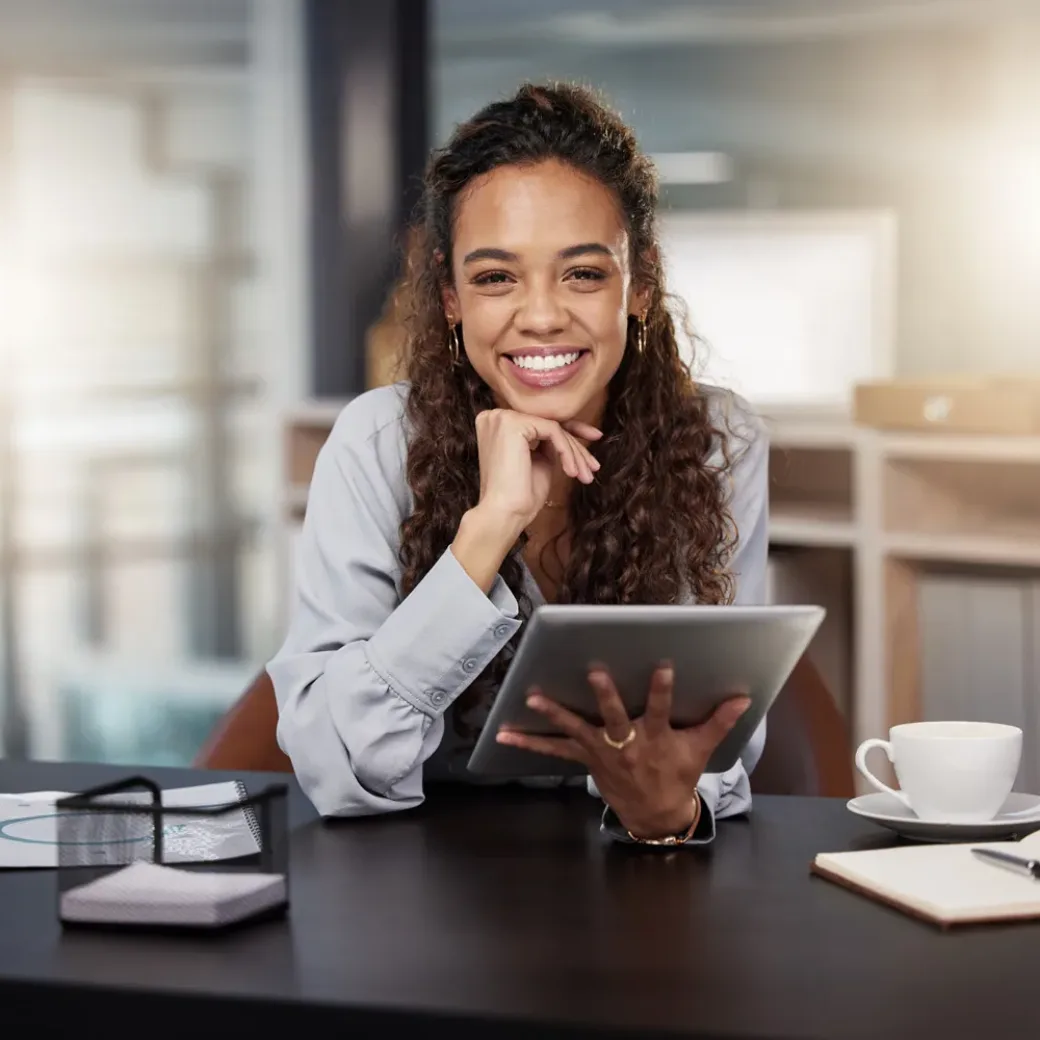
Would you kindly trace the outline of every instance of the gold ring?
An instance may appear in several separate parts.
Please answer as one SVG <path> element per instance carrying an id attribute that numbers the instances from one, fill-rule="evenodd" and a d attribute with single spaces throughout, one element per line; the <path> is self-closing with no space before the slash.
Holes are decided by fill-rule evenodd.
<path id="1" fill-rule="evenodd" d="M 628 746 L 636 738 L 636 731 L 633 725 L 626 737 L 619 741 L 613 739 L 605 729 L 602 732 L 603 739 L 612 749 L 621 750 Z"/>

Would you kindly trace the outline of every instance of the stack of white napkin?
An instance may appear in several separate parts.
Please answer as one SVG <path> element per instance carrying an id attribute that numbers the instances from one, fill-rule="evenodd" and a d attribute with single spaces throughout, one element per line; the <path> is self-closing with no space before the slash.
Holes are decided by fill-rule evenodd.
<path id="1" fill-rule="evenodd" d="M 139 861 L 95 880 L 62 893 L 60 912 L 63 921 L 80 923 L 170 926 L 218 927 L 235 923 L 284 903 L 286 899 L 286 879 L 281 874 L 237 873 L 187 870 Z"/>

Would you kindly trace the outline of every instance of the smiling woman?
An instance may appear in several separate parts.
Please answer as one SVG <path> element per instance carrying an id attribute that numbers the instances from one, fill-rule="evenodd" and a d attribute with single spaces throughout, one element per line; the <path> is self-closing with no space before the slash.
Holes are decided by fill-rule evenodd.
<path id="1" fill-rule="evenodd" d="M 365 394 L 345 409 L 317 462 L 302 539 L 295 613 L 285 645 L 269 666 L 280 708 L 279 739 L 318 810 L 329 815 L 352 815 L 408 808 L 423 801 L 425 779 L 465 778 L 465 761 L 515 649 L 523 621 L 539 603 L 657 604 L 763 602 L 766 558 L 766 444 L 757 421 L 733 395 L 693 383 L 679 353 L 655 236 L 656 186 L 653 169 L 628 128 L 588 92 L 569 86 L 529 86 L 478 113 L 431 159 L 407 268 L 408 382 Z M 535 692 L 529 702 L 564 736 L 546 739 L 503 729 L 497 740 L 584 765 L 591 790 L 607 803 L 603 827 L 622 840 L 687 842 L 711 839 L 716 818 L 749 809 L 748 775 L 765 738 L 759 730 L 739 764 L 724 775 L 704 773 L 709 757 L 746 705 L 731 699 L 703 726 L 675 731 L 667 722 L 674 678 L 666 665 L 652 677 L 645 716 L 630 721 L 609 675 L 596 670 L 588 676 L 606 725 L 594 728 Z"/>
<path id="2" fill-rule="evenodd" d="M 579 416 L 595 422 L 605 409 L 607 384 L 619 367 L 626 344 L 628 320 L 645 316 L 647 291 L 633 287 L 628 232 L 613 195 L 602 182 L 556 159 L 529 166 L 505 165 L 481 177 L 470 188 L 455 221 L 454 255 L 462 256 L 444 293 L 449 322 L 464 316 L 466 354 L 477 372 L 504 405 L 522 411 L 533 405 L 538 414 L 561 421 Z M 488 240 L 510 243 L 508 248 L 477 245 Z"/>

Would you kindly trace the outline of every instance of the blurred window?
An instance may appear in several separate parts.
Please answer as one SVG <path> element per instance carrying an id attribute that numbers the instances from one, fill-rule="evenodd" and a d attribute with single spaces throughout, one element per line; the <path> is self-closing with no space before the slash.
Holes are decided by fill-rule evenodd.
<path id="1" fill-rule="evenodd" d="M 133 5 L 101 0 L 31 4 L 0 0 L 0 528 L 3 744 L 6 755 L 171 763 L 188 761 L 208 729 L 276 646 L 283 615 L 278 579 L 278 434 L 270 335 L 259 310 L 269 236 L 257 203 L 258 184 L 269 180 L 258 110 L 268 89 L 257 51 L 257 18 L 273 6 L 265 0 L 145 0 Z M 279 343 L 302 370 L 303 343 Z"/>

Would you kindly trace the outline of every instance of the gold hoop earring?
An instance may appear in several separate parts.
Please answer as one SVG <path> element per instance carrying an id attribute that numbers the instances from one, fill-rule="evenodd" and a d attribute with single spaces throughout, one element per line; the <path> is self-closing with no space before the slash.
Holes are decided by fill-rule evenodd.
<path id="1" fill-rule="evenodd" d="M 638 317 L 638 322 L 636 340 L 636 350 L 639 355 L 644 355 L 646 344 L 646 320 L 645 315 Z"/>
<path id="2" fill-rule="evenodd" d="M 460 346 L 459 337 L 457 331 L 457 326 L 454 322 L 449 324 L 448 344 L 449 352 L 453 365 L 458 365 L 460 360 Z"/>

